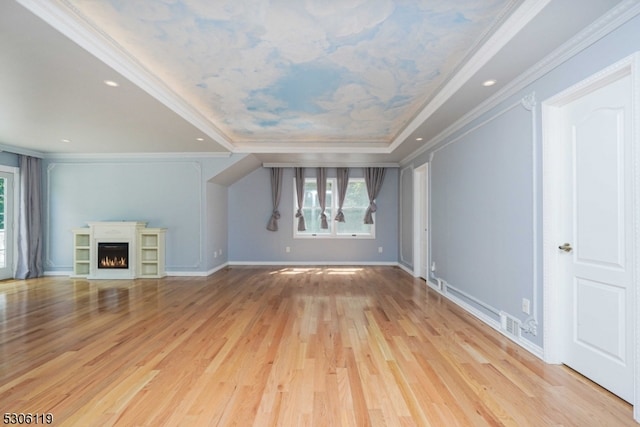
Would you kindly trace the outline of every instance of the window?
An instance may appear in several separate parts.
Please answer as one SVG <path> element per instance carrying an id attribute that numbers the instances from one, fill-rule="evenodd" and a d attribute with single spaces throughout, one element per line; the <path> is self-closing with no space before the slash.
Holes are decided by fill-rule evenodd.
<path id="1" fill-rule="evenodd" d="M 329 228 L 322 230 L 320 217 L 321 209 L 317 195 L 317 186 L 315 178 L 306 178 L 304 188 L 304 203 L 302 211 L 305 219 L 306 231 L 297 231 L 297 219 L 294 214 L 293 222 L 294 237 L 303 238 L 375 238 L 375 224 L 369 225 L 363 223 L 365 212 L 369 204 L 368 196 L 365 183 L 363 178 L 350 178 L 343 206 L 343 211 L 345 218 L 345 223 L 340 223 L 334 220 L 338 210 L 337 178 L 328 178 L 326 188 L 326 206 L 325 211 Z M 295 179 L 293 188 L 294 194 L 294 213 L 297 211 Z"/>

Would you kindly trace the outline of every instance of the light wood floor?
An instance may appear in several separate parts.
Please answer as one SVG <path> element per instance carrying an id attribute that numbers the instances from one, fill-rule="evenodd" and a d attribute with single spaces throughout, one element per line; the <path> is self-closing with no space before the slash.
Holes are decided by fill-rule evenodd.
<path id="1" fill-rule="evenodd" d="M 222 425 L 345 426 L 387 425 L 452 426 L 512 425 L 517 426 L 633 426 L 631 406 L 566 368 L 547 365 L 469 315 L 398 268 L 335 268 L 231 268 L 207 278 L 166 278 L 161 280 L 93 281 L 52 278 L 0 283 L 0 410 L 4 413 L 52 413 L 55 425 L 188 426 Z"/>

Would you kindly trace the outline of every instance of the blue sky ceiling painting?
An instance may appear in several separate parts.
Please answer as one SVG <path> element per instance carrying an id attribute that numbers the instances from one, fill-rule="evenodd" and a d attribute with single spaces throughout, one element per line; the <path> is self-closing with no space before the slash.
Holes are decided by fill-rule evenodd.
<path id="1" fill-rule="evenodd" d="M 452 71 L 508 4 L 507 0 L 458 0 L 396 1 L 380 0 L 232 1 L 176 0 L 146 1 L 116 0 L 67 0 L 76 10 L 211 120 L 227 137 L 236 142 L 297 141 L 390 142 L 420 110 L 433 92 Z"/>

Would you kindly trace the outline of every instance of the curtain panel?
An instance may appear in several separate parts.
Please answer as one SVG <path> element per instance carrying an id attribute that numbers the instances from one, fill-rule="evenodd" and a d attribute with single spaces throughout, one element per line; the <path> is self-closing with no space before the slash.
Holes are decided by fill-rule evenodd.
<path id="1" fill-rule="evenodd" d="M 280 218 L 280 213 L 278 209 L 281 197 L 282 187 L 283 168 L 271 168 L 270 173 L 271 181 L 272 203 L 272 214 L 269 220 L 266 228 L 270 231 L 274 231 L 274 232 L 278 230 L 278 221 Z"/>
<path id="2" fill-rule="evenodd" d="M 344 223 L 345 219 L 344 214 L 342 209 L 344 204 L 345 197 L 348 186 L 349 178 L 349 168 L 336 168 L 337 178 L 337 193 L 338 209 L 335 221 Z"/>
<path id="3" fill-rule="evenodd" d="M 42 164 L 41 159 L 19 154 L 20 181 L 18 227 L 17 267 L 15 277 L 21 279 L 40 277 L 44 274 L 43 259 L 42 198 Z"/>
<path id="4" fill-rule="evenodd" d="M 305 178 L 304 173 L 304 168 L 298 167 L 294 168 L 294 172 L 296 187 L 297 206 L 298 208 L 295 216 L 298 220 L 297 231 L 305 231 L 306 227 L 303 212 L 302 210 L 304 201 L 304 182 Z"/>
<path id="5" fill-rule="evenodd" d="M 364 168 L 364 175 L 369 201 L 369 206 L 365 212 L 364 221 L 365 224 L 374 224 L 373 218 L 372 214 L 377 211 L 377 207 L 374 201 L 378 195 L 383 183 L 386 170 L 385 168 L 377 167 L 370 167 L 368 168 Z"/>
<path id="6" fill-rule="evenodd" d="M 321 220 L 321 229 L 329 229 L 328 224 L 327 217 L 325 212 L 326 206 L 326 168 L 317 168 L 316 173 L 316 177 L 317 191 L 319 203 L 321 210 L 320 216 Z"/>

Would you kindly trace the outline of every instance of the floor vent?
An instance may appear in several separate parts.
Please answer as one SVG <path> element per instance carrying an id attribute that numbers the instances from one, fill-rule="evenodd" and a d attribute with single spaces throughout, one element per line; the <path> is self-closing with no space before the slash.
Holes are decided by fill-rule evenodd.
<path id="1" fill-rule="evenodd" d="M 504 312 L 500 313 L 501 324 L 502 330 L 506 332 L 509 335 L 515 338 L 521 338 L 521 322 L 519 319 L 515 318 Z"/>

